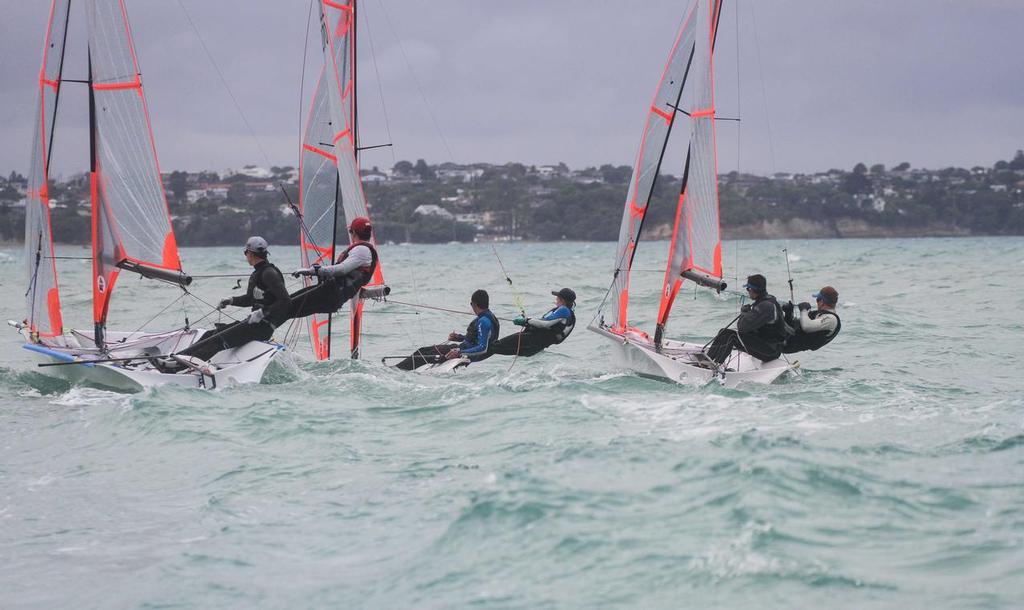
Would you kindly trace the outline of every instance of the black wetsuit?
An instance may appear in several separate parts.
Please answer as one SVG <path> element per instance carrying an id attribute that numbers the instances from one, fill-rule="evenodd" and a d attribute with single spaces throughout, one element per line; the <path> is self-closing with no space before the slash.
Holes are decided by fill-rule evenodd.
<path id="1" fill-rule="evenodd" d="M 340 264 L 347 258 L 350 251 L 357 246 L 366 246 L 371 252 L 372 261 L 370 265 L 358 268 L 342 277 L 334 278 L 322 278 L 318 283 L 301 289 L 290 295 L 290 304 L 287 316 L 288 319 L 305 317 L 316 313 L 329 314 L 337 312 L 343 304 L 358 294 L 359 290 L 371 281 L 378 264 L 378 256 L 373 244 L 364 241 L 351 244 L 337 259 L 336 264 Z"/>
<path id="2" fill-rule="evenodd" d="M 474 362 L 486 359 L 492 355 L 492 349 L 499 334 L 500 323 L 490 310 L 484 310 L 469 324 L 465 335 L 457 335 L 458 344 L 448 343 L 422 347 L 396 365 L 396 369 L 413 370 L 423 365 L 440 362 L 449 351 L 456 347 L 463 351 L 462 355 Z"/>
<path id="3" fill-rule="evenodd" d="M 572 310 L 566 307 L 568 311 L 568 318 L 558 317 L 548 320 L 543 319 L 554 313 L 564 305 L 552 309 L 539 320 L 528 320 L 526 325 L 521 332 L 501 338 L 492 345 L 491 352 L 497 355 L 512 355 L 526 357 L 532 356 L 555 344 L 561 343 L 572 331 L 575 325 L 575 316 Z"/>
<path id="4" fill-rule="evenodd" d="M 279 269 L 263 259 L 255 267 L 249 279 L 246 295 L 231 298 L 231 305 L 243 307 L 250 306 L 253 310 L 262 309 L 265 316 L 260 323 L 250 324 L 244 320 L 220 327 L 213 333 L 180 352 L 181 355 L 194 356 L 208 361 L 213 355 L 222 350 L 237 347 L 254 340 L 267 340 L 272 336 L 275 328 L 285 321 L 289 305 L 289 300 L 283 277 Z"/>
<path id="5" fill-rule="evenodd" d="M 783 344 L 792 331 L 785 322 L 782 308 L 773 296 L 767 295 L 756 298 L 748 310 L 740 314 L 737 320 L 737 330 L 729 329 L 722 329 L 710 344 L 706 351 L 710 358 L 720 364 L 725 363 L 733 349 L 743 351 L 763 361 L 773 360 L 781 356 Z"/>

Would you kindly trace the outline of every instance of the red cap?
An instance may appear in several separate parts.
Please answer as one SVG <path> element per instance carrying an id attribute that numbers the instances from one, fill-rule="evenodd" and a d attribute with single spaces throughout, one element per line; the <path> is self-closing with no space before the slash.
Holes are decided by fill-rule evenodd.
<path id="1" fill-rule="evenodd" d="M 368 239 L 372 230 L 372 226 L 369 218 L 363 217 L 356 217 L 350 224 L 348 228 L 358 236 L 363 239 Z"/>

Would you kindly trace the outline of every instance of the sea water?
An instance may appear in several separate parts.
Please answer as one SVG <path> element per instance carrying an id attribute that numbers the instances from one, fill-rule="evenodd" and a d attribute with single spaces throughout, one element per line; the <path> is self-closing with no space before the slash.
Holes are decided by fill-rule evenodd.
<path id="1" fill-rule="evenodd" d="M 393 302 L 366 306 L 363 359 L 313 362 L 304 336 L 260 384 L 209 391 L 165 387 L 134 394 L 71 385 L 44 374 L 10 328 L 0 358 L 0 607 L 669 608 L 690 607 L 999 608 L 1024 606 L 1024 404 L 1022 374 L 1024 238 L 725 242 L 726 280 L 738 287 L 748 273 L 764 273 L 775 296 L 787 300 L 786 248 L 798 302 L 828 283 L 839 289 L 843 333 L 824 350 L 799 354 L 800 375 L 768 386 L 682 386 L 634 376 L 611 365 L 609 341 L 585 329 L 611 282 L 613 243 L 382 245 L 381 260 L 394 300 L 468 311 L 471 291 L 486 288 L 497 316 L 515 317 L 517 296 L 532 316 L 554 305 L 549 291 L 568 286 L 578 293 L 578 327 L 566 342 L 532 358 L 495 357 L 443 379 L 387 369 L 379 359 L 437 342 L 472 318 Z M 109 314 L 111 329 L 169 328 L 218 320 L 203 303 L 242 293 L 234 278 L 197 278 L 191 294 L 123 273 Z M 735 316 L 740 300 L 686 287 L 676 302 L 669 335 L 704 340 Z M 59 247 L 64 318 L 69 326 L 91 328 L 90 262 L 85 248 Z M 666 244 L 643 244 L 634 267 L 630 319 L 649 330 L 659 302 Z M 195 274 L 247 274 L 240 247 L 183 249 L 185 269 Z M 23 319 L 24 264 L 20 248 L 0 251 L 3 318 Z M 288 272 L 297 264 L 297 248 L 271 247 L 272 260 Z M 347 354 L 347 315 L 336 318 L 334 353 Z M 506 283 L 495 250 L 513 281 Z"/>

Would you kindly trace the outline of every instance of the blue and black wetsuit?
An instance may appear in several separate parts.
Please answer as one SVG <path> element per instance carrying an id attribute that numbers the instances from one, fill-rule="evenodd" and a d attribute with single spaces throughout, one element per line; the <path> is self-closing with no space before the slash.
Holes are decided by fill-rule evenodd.
<path id="1" fill-rule="evenodd" d="M 524 329 L 519 333 L 503 337 L 494 344 L 491 350 L 493 354 L 508 355 L 516 355 L 526 357 L 535 355 L 551 345 L 561 343 L 572 331 L 576 322 L 573 310 L 565 305 L 561 305 L 547 312 L 540 318 L 533 318 L 527 319 Z"/>
<path id="2" fill-rule="evenodd" d="M 456 336 L 459 343 L 455 345 L 448 343 L 422 347 L 396 365 L 396 369 L 413 370 L 425 364 L 440 362 L 451 348 L 457 347 L 462 355 L 474 362 L 488 358 L 493 353 L 492 348 L 498 337 L 500 324 L 496 317 L 488 310 L 483 310 L 469 325 L 465 334 Z"/>

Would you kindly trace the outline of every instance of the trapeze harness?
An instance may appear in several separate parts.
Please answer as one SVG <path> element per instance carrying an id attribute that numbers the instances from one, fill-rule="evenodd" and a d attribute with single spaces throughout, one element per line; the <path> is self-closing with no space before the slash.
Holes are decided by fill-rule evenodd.
<path id="1" fill-rule="evenodd" d="M 838 315 L 834 312 L 830 311 L 816 310 L 808 313 L 808 317 L 813 320 L 820 315 L 830 315 L 836 318 L 836 328 L 832 333 L 820 332 L 805 333 L 801 331 L 787 341 L 785 347 L 786 352 L 790 353 L 809 350 L 814 351 L 823 347 L 833 340 L 839 333 L 841 329 L 841 321 Z"/>
<path id="2" fill-rule="evenodd" d="M 335 264 L 341 264 L 349 255 L 350 251 L 359 246 L 367 247 L 370 251 L 371 255 L 371 263 L 357 268 L 342 278 L 333 278 L 339 285 L 339 289 L 349 294 L 353 294 L 371 281 L 378 265 L 378 254 L 374 246 L 369 241 L 363 241 L 350 244 L 338 257 Z"/>

